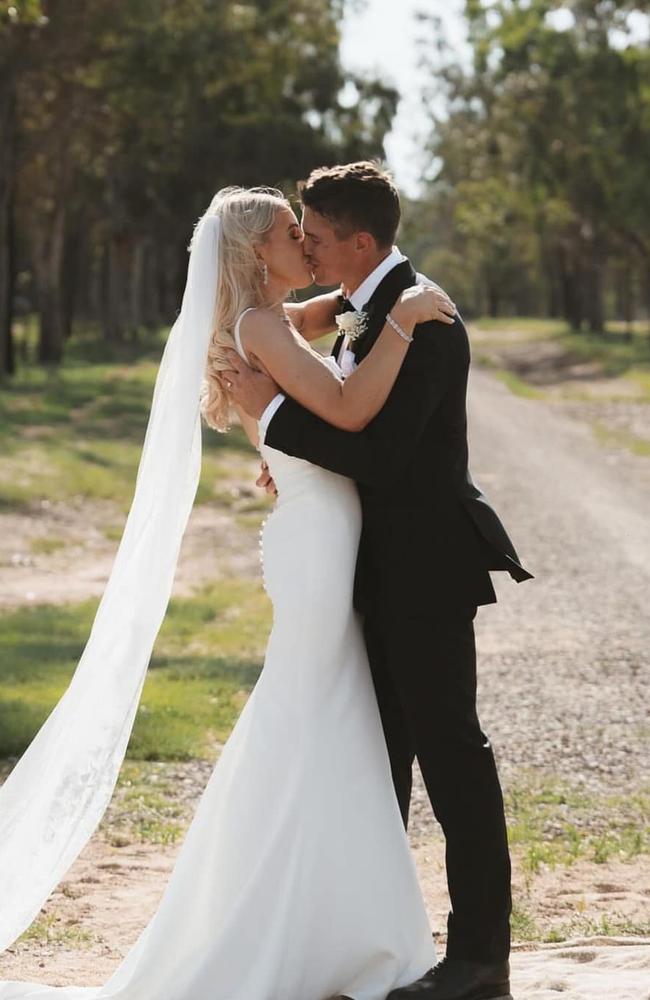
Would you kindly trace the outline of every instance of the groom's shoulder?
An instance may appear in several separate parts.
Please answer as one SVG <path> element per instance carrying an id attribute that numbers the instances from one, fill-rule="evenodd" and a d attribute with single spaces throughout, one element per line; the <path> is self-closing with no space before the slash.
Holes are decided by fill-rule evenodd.
<path id="1" fill-rule="evenodd" d="M 441 355 L 449 358 L 453 358 L 456 364 L 465 364 L 469 356 L 469 337 L 462 316 L 457 312 L 454 323 L 449 324 L 434 320 L 418 325 L 415 330 L 416 343 L 420 346 L 414 353 L 413 360 L 427 356 L 433 360 Z M 415 272 L 416 283 L 426 285 L 448 294 L 444 288 L 428 276 L 420 272 Z"/>
<path id="2" fill-rule="evenodd" d="M 416 272 L 416 280 L 417 284 L 422 284 L 433 288 L 448 295 L 448 292 L 442 286 L 426 275 L 420 272 Z M 454 327 L 458 330 L 462 330 L 465 336 L 468 334 L 461 316 L 459 312 L 457 312 Z M 447 324 L 437 324 L 440 326 L 444 326 Z"/>
<path id="3" fill-rule="evenodd" d="M 416 272 L 416 280 L 417 284 L 423 284 L 434 288 L 439 291 L 445 291 L 441 286 L 426 275 L 420 272 Z"/>

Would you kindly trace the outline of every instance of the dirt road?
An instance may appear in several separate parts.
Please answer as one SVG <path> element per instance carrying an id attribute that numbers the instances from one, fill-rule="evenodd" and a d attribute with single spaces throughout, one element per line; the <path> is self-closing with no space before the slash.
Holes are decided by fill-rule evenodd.
<path id="1" fill-rule="evenodd" d="M 593 788 L 618 790 L 650 773 L 650 731 L 647 702 L 650 663 L 650 461 L 620 449 L 605 449 L 596 441 L 588 423 L 566 415 L 561 405 L 516 396 L 490 375 L 477 369 L 473 374 L 470 399 L 471 465 L 476 479 L 500 511 L 524 562 L 537 578 L 516 586 L 505 574 L 495 574 L 500 602 L 479 612 L 477 631 L 479 639 L 482 717 L 506 771 L 522 766 L 538 766 Z"/>

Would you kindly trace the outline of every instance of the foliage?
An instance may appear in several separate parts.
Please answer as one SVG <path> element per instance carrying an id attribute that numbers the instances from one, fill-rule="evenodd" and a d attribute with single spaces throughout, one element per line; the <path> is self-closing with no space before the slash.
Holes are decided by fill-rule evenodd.
<path id="1" fill-rule="evenodd" d="M 35 308 L 39 314 L 39 360 L 59 363 L 74 321 L 97 321 L 106 339 L 117 341 L 170 321 L 177 310 L 186 267 L 186 248 L 192 226 L 216 190 L 227 184 L 273 184 L 289 190 L 317 164 L 383 154 L 383 138 L 395 113 L 396 93 L 379 80 L 356 78 L 342 71 L 338 52 L 343 0 L 259 0 L 241 3 L 230 0 L 47 0 L 4 7 L 0 22 L 0 48 L 9 103 L 0 105 L 0 131 L 12 158 L 0 159 L 0 244 L 14 249 L 0 261 L 0 323 L 8 300 L 19 314 Z M 0 324 L 5 343 L 0 351 L 0 372 L 15 368 L 9 334 Z M 359 95 L 352 104 L 339 100 L 347 84 Z"/>
<path id="2" fill-rule="evenodd" d="M 650 49 L 630 33 L 630 13 L 646 11 L 648 5 L 610 0 L 500 0 L 494 3 L 467 0 L 465 7 L 473 64 L 463 69 L 445 46 L 436 19 L 428 19 L 429 30 L 439 38 L 435 54 L 430 57 L 431 96 L 444 94 L 445 108 L 434 115 L 430 149 L 434 162 L 424 206 L 410 213 L 409 237 L 424 254 L 426 267 L 438 274 L 459 301 L 465 301 L 474 312 L 562 315 L 576 330 L 587 324 L 594 333 L 604 329 L 606 310 L 631 323 L 636 311 L 650 309 L 650 192 L 647 182 L 647 164 L 650 157 Z"/>

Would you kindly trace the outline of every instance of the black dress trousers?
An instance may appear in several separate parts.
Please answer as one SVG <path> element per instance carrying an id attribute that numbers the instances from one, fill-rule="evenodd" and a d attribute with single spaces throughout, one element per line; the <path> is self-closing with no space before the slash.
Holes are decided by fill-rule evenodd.
<path id="1" fill-rule="evenodd" d="M 510 950 L 511 872 L 502 794 L 491 744 L 480 726 L 476 708 L 476 658 L 473 620 L 477 607 L 410 617 L 392 616 L 389 607 L 378 608 L 364 617 L 364 632 L 399 804 L 405 825 L 408 821 L 413 761 L 417 757 L 435 816 L 445 833 L 447 878 L 451 904 L 448 925 L 448 956 L 489 962 L 507 959 Z"/>

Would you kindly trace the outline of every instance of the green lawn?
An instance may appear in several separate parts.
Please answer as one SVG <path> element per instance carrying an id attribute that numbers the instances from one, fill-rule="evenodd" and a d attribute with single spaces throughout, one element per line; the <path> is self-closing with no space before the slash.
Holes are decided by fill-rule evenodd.
<path id="1" fill-rule="evenodd" d="M 129 509 L 158 366 L 167 331 L 136 344 L 112 348 L 89 338 L 74 338 L 68 346 L 65 362 L 58 368 L 45 368 L 31 364 L 21 366 L 17 375 L 1 384 L 0 401 L 0 507 L 17 507 L 39 499 L 66 500 L 74 496 L 114 500 L 125 510 Z M 204 427 L 204 459 L 197 499 L 199 503 L 218 497 L 225 480 L 235 480 L 255 453 L 239 427 L 224 435 Z"/>
<path id="2" fill-rule="evenodd" d="M 214 744 L 225 740 L 258 676 L 271 620 L 270 604 L 260 584 L 232 581 L 207 586 L 191 597 L 172 600 L 154 649 L 127 755 L 135 760 L 214 758 Z M 85 644 L 96 608 L 95 600 L 62 607 L 38 606 L 4 613 L 0 618 L 0 758 L 21 754 L 66 688 Z"/>
<path id="3" fill-rule="evenodd" d="M 569 865 L 579 860 L 589 860 L 602 864 L 611 859 L 627 860 L 650 851 L 648 824 L 650 817 L 650 784 L 642 783 L 635 794 L 595 794 L 549 778 L 521 771 L 512 786 L 506 790 L 505 803 L 509 829 L 509 841 L 521 856 L 524 870 L 534 876 L 544 865 L 552 867 Z"/>

